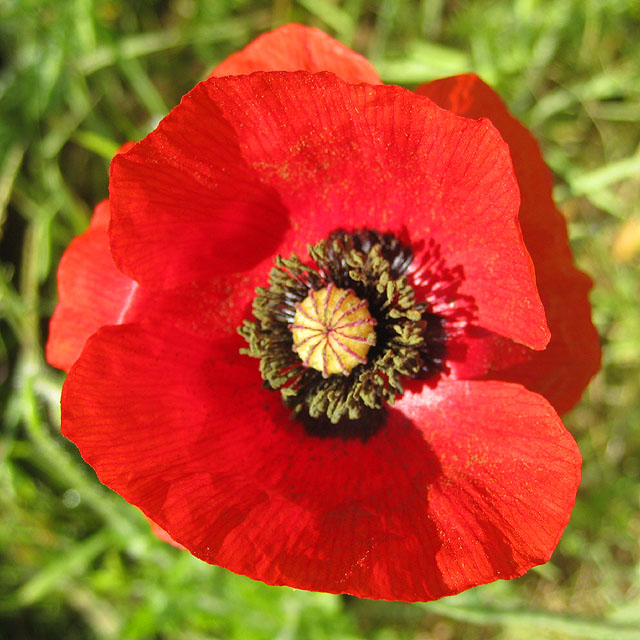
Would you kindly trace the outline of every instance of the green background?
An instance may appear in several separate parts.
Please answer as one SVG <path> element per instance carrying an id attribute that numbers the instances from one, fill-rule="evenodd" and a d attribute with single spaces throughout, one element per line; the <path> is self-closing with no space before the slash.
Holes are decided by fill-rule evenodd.
<path id="1" fill-rule="evenodd" d="M 640 208 L 640 38 L 640 2 L 632 0 L 495 1 L 305 0 L 246 1 L 0 0 L 0 213 L 2 258 L 0 268 L 0 399 L 3 425 L 0 446 L 0 637 L 11 639 L 298 639 L 562 639 L 567 638 L 640 639 Z M 514 112 L 537 136 L 556 179 L 556 197 L 568 221 L 577 263 L 594 278 L 594 318 L 603 341 L 605 363 L 580 404 L 565 420 L 584 456 L 583 480 L 571 521 L 551 561 L 515 581 L 493 583 L 435 603 L 415 604 L 376 602 L 267 586 L 207 565 L 156 540 L 137 511 L 101 485 L 73 447 L 59 435 L 59 394 L 64 375 L 46 365 L 42 356 L 48 321 L 56 303 L 55 267 L 70 239 L 86 227 L 93 206 L 107 195 L 108 160 L 122 142 L 141 138 L 218 62 L 262 32 L 290 20 L 318 26 L 370 58 L 386 82 L 411 86 L 436 77 L 474 70 L 499 91 Z"/>

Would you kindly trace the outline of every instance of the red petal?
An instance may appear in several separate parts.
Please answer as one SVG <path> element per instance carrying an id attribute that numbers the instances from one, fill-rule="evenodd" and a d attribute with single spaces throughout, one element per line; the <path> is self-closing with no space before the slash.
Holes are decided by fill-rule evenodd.
<path id="1" fill-rule="evenodd" d="M 46 352 L 47 361 L 55 367 L 68 370 L 80 354 L 87 338 L 103 325 L 118 323 L 128 308 L 137 287 L 136 283 L 119 271 L 114 264 L 109 252 L 107 230 L 109 219 L 109 207 L 106 199 L 96 207 L 90 226 L 86 232 L 74 239 L 62 257 L 58 271 L 59 303 L 51 320 Z"/>
<path id="2" fill-rule="evenodd" d="M 478 307 L 478 325 L 537 348 L 544 348 L 549 337 L 535 284 L 530 259 L 524 247 L 517 219 L 519 196 L 507 148 L 489 122 L 459 118 L 408 91 L 395 87 L 344 84 L 332 75 L 274 73 L 210 79 L 200 87 L 201 94 L 217 104 L 227 120 L 235 126 L 243 156 L 265 183 L 275 187 L 291 214 L 292 227 L 280 247 L 280 253 L 304 252 L 305 244 L 318 241 L 336 228 L 370 227 L 399 233 L 407 226 L 412 242 L 436 240 L 449 267 L 462 266 L 465 276 L 459 293 L 473 296 Z"/>
<path id="3" fill-rule="evenodd" d="M 380 79 L 376 71 L 366 59 L 318 29 L 297 24 L 287 24 L 257 38 L 241 51 L 230 56 L 213 70 L 210 76 L 218 76 L 247 74 L 256 71 L 293 71 L 302 70 L 311 72 L 328 71 L 332 72 L 345 81 L 354 83 L 361 82 L 372 84 L 380 84 Z"/>
<path id="4" fill-rule="evenodd" d="M 504 341 L 499 336 L 469 337 L 469 355 L 464 370 L 459 371 L 459 377 L 476 377 L 486 373 L 489 377 L 518 382 L 546 396 L 561 414 L 575 404 L 590 379 L 600 367 L 600 350 L 598 336 L 592 323 L 588 295 L 591 283 L 587 276 L 575 268 L 568 242 L 565 219 L 552 201 L 552 180 L 537 143 L 529 131 L 512 116 L 497 94 L 475 75 L 463 75 L 436 81 L 419 87 L 417 92 L 432 99 L 441 106 L 461 115 L 474 118 L 489 117 L 509 145 L 522 199 L 519 217 L 525 242 L 535 266 L 538 289 L 545 307 L 547 321 L 553 338 L 544 352 L 535 353 Z M 474 360 L 483 363 L 484 368 L 474 372 L 471 367 Z"/>
<path id="5" fill-rule="evenodd" d="M 51 320 L 46 352 L 47 360 L 51 365 L 68 371 L 78 357 L 88 337 L 102 326 L 142 320 L 172 324 L 184 331 L 204 336 L 234 335 L 245 317 L 253 299 L 255 287 L 265 280 L 263 273 L 214 277 L 203 283 L 192 283 L 157 292 L 140 286 L 117 269 L 110 255 L 108 242 L 109 206 L 108 201 L 104 201 L 96 207 L 89 229 L 73 240 L 63 256 L 58 272 L 59 303 Z"/>
<path id="6" fill-rule="evenodd" d="M 216 274 L 245 270 L 273 254 L 287 226 L 287 215 L 275 192 L 259 183 L 257 177 L 241 157 L 236 134 L 199 85 L 160 123 L 157 129 L 126 153 L 117 155 L 111 164 L 110 199 L 112 218 L 110 229 L 112 255 L 119 268 L 141 284 L 155 288 L 165 288 L 196 280 L 207 280 Z"/>
<path id="7" fill-rule="evenodd" d="M 580 479 L 581 458 L 575 442 L 549 404 L 541 397 L 517 385 L 499 382 L 442 382 L 434 391 L 424 390 L 419 394 L 406 393 L 395 406 L 415 424 L 419 425 L 441 468 L 428 492 L 429 514 L 442 544 L 437 553 L 436 562 L 445 583 L 453 592 L 498 578 L 509 579 L 521 575 L 532 566 L 546 562 L 555 548 L 568 521 Z"/>
<path id="8" fill-rule="evenodd" d="M 150 329 L 140 325 L 103 328 L 91 338 L 69 376 L 63 392 L 63 432 L 76 443 L 101 480 L 145 512 L 177 542 L 205 560 L 269 583 L 383 599 L 428 600 L 502 577 L 511 578 L 548 559 L 568 519 L 579 477 L 579 457 L 575 444 L 545 400 L 519 387 L 500 383 L 454 383 L 403 398 L 391 412 L 387 425 L 368 441 L 313 438 L 283 408 L 278 394 L 263 390 L 255 361 L 237 354 L 239 340 L 215 343 L 157 325 Z"/>

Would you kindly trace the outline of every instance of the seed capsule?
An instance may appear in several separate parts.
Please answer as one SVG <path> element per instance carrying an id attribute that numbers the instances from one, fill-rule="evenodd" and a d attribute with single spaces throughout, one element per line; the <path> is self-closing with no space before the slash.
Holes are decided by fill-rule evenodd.
<path id="1" fill-rule="evenodd" d="M 311 290 L 307 298 L 297 305 L 294 320 L 290 327 L 293 338 L 293 349 L 299 356 L 304 366 L 319 370 L 325 378 L 333 374 L 341 373 L 346 376 L 359 364 L 365 364 L 368 351 L 376 341 L 375 327 L 376 322 L 369 313 L 367 301 L 359 299 L 351 289 L 341 289 L 330 283 L 327 287 L 319 290 Z"/>

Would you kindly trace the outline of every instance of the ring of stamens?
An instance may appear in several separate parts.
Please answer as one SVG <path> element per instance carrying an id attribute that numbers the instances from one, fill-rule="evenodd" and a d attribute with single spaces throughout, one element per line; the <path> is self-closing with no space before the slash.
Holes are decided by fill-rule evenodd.
<path id="1" fill-rule="evenodd" d="M 404 392 L 403 379 L 431 376 L 442 369 L 443 324 L 440 318 L 430 313 L 426 303 L 418 301 L 407 273 L 413 257 L 412 250 L 393 235 L 370 230 L 348 232 L 339 230 L 309 249 L 310 264 L 305 264 L 295 255 L 289 258 L 277 257 L 266 288 L 257 287 L 253 307 L 254 319 L 245 321 L 239 332 L 249 344 L 243 352 L 260 359 L 260 369 L 266 388 L 280 391 L 284 404 L 307 424 L 311 420 L 313 432 L 327 432 L 327 425 L 340 425 L 339 433 L 349 433 L 352 424 L 368 415 L 367 423 L 371 422 L 371 412 L 382 408 Z"/>

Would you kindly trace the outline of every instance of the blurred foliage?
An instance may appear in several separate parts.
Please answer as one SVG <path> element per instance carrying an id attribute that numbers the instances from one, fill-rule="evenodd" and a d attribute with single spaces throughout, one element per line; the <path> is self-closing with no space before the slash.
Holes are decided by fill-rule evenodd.
<path id="1" fill-rule="evenodd" d="M 346 638 L 445 640 L 488 639 L 640 638 L 640 237 L 640 40 L 639 0 L 381 0 L 251 0 L 65 0 L 0 0 L 0 377 L 3 426 L 0 443 L 0 636 L 13 639 L 90 638 L 197 640 L 208 638 L 241 639 Z M 494 583 L 436 603 L 408 605 L 370 601 L 270 587 L 207 565 L 155 539 L 139 512 L 102 487 L 71 445 L 59 435 L 59 394 L 63 376 L 44 364 L 42 347 L 56 298 L 54 269 L 69 240 L 86 227 L 91 208 L 107 194 L 108 161 L 122 142 L 142 137 L 215 64 L 262 31 L 290 20 L 318 26 L 372 59 L 385 81 L 411 86 L 437 76 L 477 71 L 503 95 L 515 114 L 533 129 L 556 176 L 556 196 L 567 217 L 577 262 L 594 277 L 594 316 L 604 344 L 604 365 L 579 407 L 565 419 L 584 453 L 583 480 L 572 519 L 551 562 L 514 581 Z"/>

